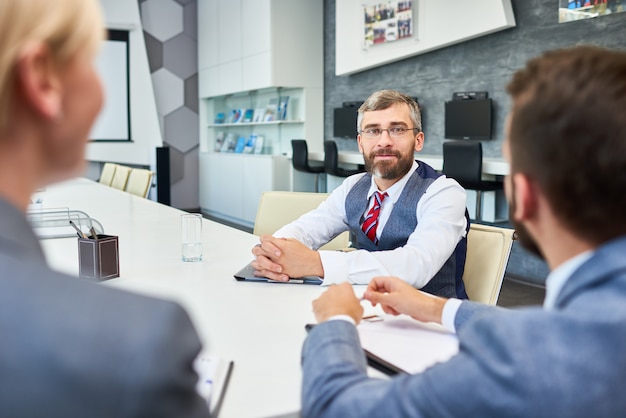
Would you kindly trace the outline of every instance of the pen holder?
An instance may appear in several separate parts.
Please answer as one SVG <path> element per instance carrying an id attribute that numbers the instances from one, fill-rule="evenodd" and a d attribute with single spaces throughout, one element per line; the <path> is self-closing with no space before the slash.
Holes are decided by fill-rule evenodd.
<path id="1" fill-rule="evenodd" d="M 119 277 L 119 255 L 118 236 L 102 235 L 97 235 L 98 239 L 86 238 L 78 237 L 79 277 L 94 281 L 102 281 L 114 278 Z"/>

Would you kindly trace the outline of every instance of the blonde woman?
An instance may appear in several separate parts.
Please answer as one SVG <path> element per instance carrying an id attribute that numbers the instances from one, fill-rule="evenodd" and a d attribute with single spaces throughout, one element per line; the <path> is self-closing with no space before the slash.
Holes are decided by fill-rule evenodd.
<path id="1" fill-rule="evenodd" d="M 24 216 L 30 196 L 38 187 L 77 175 L 83 171 L 85 144 L 92 124 L 101 107 L 103 99 L 102 87 L 93 65 L 104 31 L 99 4 L 96 0 L 0 0 L 0 365 L 0 416 L 90 417 L 163 416 L 187 417 L 208 415 L 206 404 L 195 392 L 196 376 L 191 365 L 201 346 L 187 314 L 178 305 L 80 281 L 52 271 L 47 267 L 41 248 Z"/>

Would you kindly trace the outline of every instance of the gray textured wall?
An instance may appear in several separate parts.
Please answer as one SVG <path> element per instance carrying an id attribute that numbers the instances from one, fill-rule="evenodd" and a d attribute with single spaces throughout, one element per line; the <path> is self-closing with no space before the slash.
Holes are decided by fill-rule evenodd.
<path id="1" fill-rule="evenodd" d="M 441 154 L 444 129 L 444 103 L 456 91 L 487 91 L 494 102 L 494 139 L 483 142 L 484 154 L 489 157 L 500 157 L 503 134 L 504 121 L 511 102 L 505 92 L 505 85 L 514 71 L 522 67 L 527 60 L 546 50 L 584 43 L 589 43 L 622 49 L 626 49 L 626 12 L 569 23 L 558 24 L 558 1 L 534 0 L 512 0 L 517 27 L 513 28 L 348 76 L 335 76 L 335 0 L 325 0 L 325 138 L 332 138 L 333 108 L 341 106 L 342 102 L 363 100 L 373 91 L 385 88 L 392 88 L 417 97 L 424 109 L 423 119 L 426 139 L 424 154 Z M 546 264 L 527 253 L 515 243 L 506 274 L 542 284 L 548 272 Z M 356 149 L 356 140 L 337 139 L 339 149 Z"/>
<path id="2" fill-rule="evenodd" d="M 505 92 L 505 85 L 514 71 L 522 67 L 528 59 L 546 50 L 583 43 L 591 43 L 609 47 L 626 48 L 626 12 L 569 23 L 558 24 L 558 1 L 534 0 L 512 0 L 517 27 L 448 47 L 347 76 L 335 76 L 335 0 L 325 0 L 325 130 L 326 138 L 332 138 L 333 108 L 341 106 L 342 102 L 363 100 L 373 91 L 385 88 L 395 89 L 419 98 L 424 110 L 425 154 L 441 154 L 444 130 L 444 102 L 450 99 L 454 91 L 487 91 L 494 102 L 494 139 L 483 142 L 484 154 L 488 157 L 500 157 L 504 122 L 511 101 Z M 337 139 L 340 149 L 356 149 L 356 141 Z"/>

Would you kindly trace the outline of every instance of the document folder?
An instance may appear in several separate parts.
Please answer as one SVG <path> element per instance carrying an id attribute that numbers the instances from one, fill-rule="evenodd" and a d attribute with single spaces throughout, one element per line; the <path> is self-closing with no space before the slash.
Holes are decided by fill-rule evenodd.
<path id="1" fill-rule="evenodd" d="M 391 315 L 382 315 L 383 321 L 371 322 L 364 320 L 357 326 L 361 343 L 369 366 L 389 376 L 405 373 L 410 374 L 419 373 L 437 363 L 446 361 L 458 352 L 458 341 L 455 335 L 446 331 L 439 325 L 432 323 L 422 323 L 404 315 L 395 316 Z M 316 325 L 308 324 L 304 327 L 309 331 Z"/>
<path id="2" fill-rule="evenodd" d="M 259 277 L 254 275 L 255 269 L 249 264 L 234 274 L 234 278 L 238 281 L 264 282 L 269 283 L 278 283 L 299 284 L 320 285 L 323 281 L 320 277 L 314 276 L 307 276 L 299 278 L 292 278 L 286 282 L 272 280 L 266 277 Z"/>

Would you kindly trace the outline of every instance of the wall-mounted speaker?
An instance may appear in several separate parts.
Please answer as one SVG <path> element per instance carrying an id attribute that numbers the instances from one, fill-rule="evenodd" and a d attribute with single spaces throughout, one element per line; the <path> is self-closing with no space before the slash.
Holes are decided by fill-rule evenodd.
<path id="1" fill-rule="evenodd" d="M 157 182 L 156 186 L 157 190 L 157 202 L 170 206 L 171 204 L 171 191 L 170 168 L 170 153 L 169 147 L 156 147 L 156 176 Z"/>

